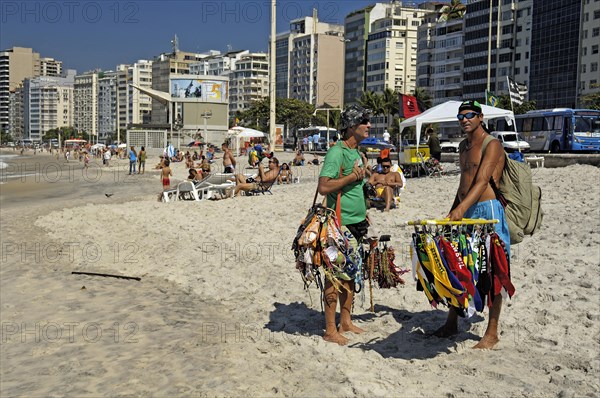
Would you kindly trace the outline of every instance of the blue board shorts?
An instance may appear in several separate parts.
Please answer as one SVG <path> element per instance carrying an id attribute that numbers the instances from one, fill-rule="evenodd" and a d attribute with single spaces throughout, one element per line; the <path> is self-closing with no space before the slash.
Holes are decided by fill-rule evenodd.
<path id="1" fill-rule="evenodd" d="M 465 218 L 493 219 L 498 219 L 499 223 L 495 225 L 495 231 L 501 240 L 505 243 L 507 252 L 510 256 L 510 236 L 503 206 L 497 199 L 490 200 L 476 203 L 469 208 L 465 213 L 463 217 Z"/>

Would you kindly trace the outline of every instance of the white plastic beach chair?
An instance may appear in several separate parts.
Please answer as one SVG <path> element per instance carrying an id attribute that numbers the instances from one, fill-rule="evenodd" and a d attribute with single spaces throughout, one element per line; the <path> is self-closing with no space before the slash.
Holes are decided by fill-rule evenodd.
<path id="1" fill-rule="evenodd" d="M 200 200 L 199 193 L 195 185 L 190 181 L 183 181 L 178 184 L 177 188 L 177 192 L 173 200 L 193 200 L 198 201 Z"/>

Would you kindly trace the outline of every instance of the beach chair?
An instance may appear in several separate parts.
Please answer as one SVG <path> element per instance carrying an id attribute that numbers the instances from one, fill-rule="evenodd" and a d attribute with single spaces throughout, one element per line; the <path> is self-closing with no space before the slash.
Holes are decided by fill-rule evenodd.
<path id="1" fill-rule="evenodd" d="M 189 181 L 182 181 L 177 186 L 177 192 L 174 198 L 175 201 L 180 200 L 191 200 L 200 201 L 200 196 L 196 186 L 193 182 Z"/>
<path id="2" fill-rule="evenodd" d="M 274 194 L 271 191 L 272 186 L 276 183 L 277 179 L 277 176 L 272 182 L 266 183 L 260 182 L 258 183 L 259 187 L 258 189 L 254 189 L 246 192 L 245 194 L 248 196 L 253 196 L 255 195 L 269 193 L 270 195 Z"/>

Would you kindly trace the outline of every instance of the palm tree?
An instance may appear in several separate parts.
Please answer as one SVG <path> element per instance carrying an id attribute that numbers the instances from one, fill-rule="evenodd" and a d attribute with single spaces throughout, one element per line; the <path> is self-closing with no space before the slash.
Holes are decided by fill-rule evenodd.
<path id="1" fill-rule="evenodd" d="M 385 114 L 386 110 L 385 109 L 383 96 L 371 91 L 367 91 L 362 94 L 360 99 L 358 101 L 361 106 L 368 108 L 373 112 L 373 116 L 377 116 Z"/>
<path id="2" fill-rule="evenodd" d="M 383 105 L 385 112 L 387 120 L 386 122 L 388 130 L 390 130 L 392 123 L 394 114 L 397 114 L 399 110 L 399 98 L 398 94 L 389 88 L 386 88 L 382 95 Z"/>
<path id="3" fill-rule="evenodd" d="M 458 19 L 462 18 L 466 10 L 466 5 L 462 4 L 460 0 L 451 0 L 450 5 L 445 6 L 440 9 L 441 16 L 438 20 L 440 22 L 446 21 L 454 19 Z"/>
<path id="4" fill-rule="evenodd" d="M 417 87 L 414 91 L 414 95 L 417 100 L 417 103 L 428 109 L 432 107 L 432 99 L 428 92 L 425 89 Z"/>

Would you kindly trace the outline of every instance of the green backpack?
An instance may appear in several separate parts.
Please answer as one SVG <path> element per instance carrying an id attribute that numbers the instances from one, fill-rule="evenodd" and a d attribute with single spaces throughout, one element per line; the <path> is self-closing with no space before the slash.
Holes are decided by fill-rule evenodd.
<path id="1" fill-rule="evenodd" d="M 497 188 L 492 177 L 490 183 L 495 192 L 498 199 L 502 204 L 504 208 L 510 235 L 511 245 L 517 244 L 523 241 L 524 235 L 532 235 L 538 229 L 542 222 L 543 216 L 543 212 L 541 206 L 541 188 L 532 183 L 532 175 L 530 167 L 527 163 L 519 162 L 509 158 L 505 151 L 505 164 L 499 184 Z M 496 138 L 488 135 L 484 140 L 482 147 L 482 159 L 488 143 Z"/>

